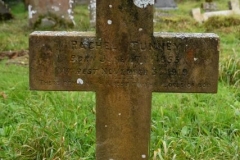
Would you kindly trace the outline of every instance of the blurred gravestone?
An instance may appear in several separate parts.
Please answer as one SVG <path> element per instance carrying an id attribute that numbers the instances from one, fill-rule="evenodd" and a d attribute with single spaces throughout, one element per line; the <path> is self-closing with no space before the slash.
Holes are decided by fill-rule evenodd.
<path id="1" fill-rule="evenodd" d="M 165 10 L 172 9 L 176 9 L 177 7 L 176 2 L 175 4 L 174 0 L 155 0 L 155 8 L 157 8 Z"/>
<path id="2" fill-rule="evenodd" d="M 71 27 L 75 25 L 72 7 L 74 2 L 73 0 L 40 0 L 42 1 L 36 0 L 29 0 L 28 3 L 29 23 L 30 26 L 34 28 L 39 26 L 44 27 L 52 27 L 56 25 L 61 25 Z"/>
<path id="3" fill-rule="evenodd" d="M 96 24 L 96 0 L 90 0 L 89 8 L 90 12 L 90 22 L 91 26 L 95 26 Z"/>
<path id="4" fill-rule="evenodd" d="M 203 15 L 201 13 L 201 9 L 199 8 L 195 8 L 193 9 L 192 10 L 192 15 L 193 17 L 197 22 L 202 23 L 203 21 Z"/>
<path id="5" fill-rule="evenodd" d="M 239 0 L 232 0 L 228 2 L 230 10 L 224 10 L 218 11 L 206 12 L 202 14 L 201 15 L 201 11 L 200 8 L 196 8 L 192 9 L 192 14 L 195 20 L 199 21 L 197 22 L 202 22 L 207 21 L 210 17 L 219 16 L 227 16 L 236 15 L 240 15 Z"/>
<path id="6" fill-rule="evenodd" d="M 74 0 L 74 3 L 79 4 L 89 4 L 89 0 Z"/>
<path id="7" fill-rule="evenodd" d="M 214 2 L 206 2 L 202 4 L 202 9 L 203 7 L 204 11 L 208 12 L 212 11 L 216 11 L 217 9 L 217 4 Z"/>
<path id="8" fill-rule="evenodd" d="M 232 0 L 228 2 L 229 6 L 229 9 L 235 11 L 239 11 L 240 10 L 239 5 L 239 0 Z"/>
<path id="9" fill-rule="evenodd" d="M 5 4 L 2 0 L 0 0 L 0 21 L 3 20 L 8 20 L 13 18 L 12 14 L 11 14 L 10 10 Z"/>

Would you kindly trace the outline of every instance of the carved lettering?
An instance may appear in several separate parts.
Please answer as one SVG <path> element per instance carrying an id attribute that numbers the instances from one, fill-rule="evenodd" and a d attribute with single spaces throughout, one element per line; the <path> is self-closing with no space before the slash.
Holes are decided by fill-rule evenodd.
<path id="1" fill-rule="evenodd" d="M 180 43 L 174 43 L 170 41 L 157 41 L 153 42 L 141 41 L 133 41 L 135 40 L 128 42 L 128 44 L 130 51 L 140 51 L 140 52 L 157 50 L 162 52 L 167 51 L 179 50 L 183 45 Z M 69 48 L 73 50 L 85 49 L 86 50 L 92 50 L 96 49 L 103 48 L 107 50 L 117 50 L 117 46 L 114 46 L 112 42 L 104 41 L 100 40 L 102 39 L 88 38 L 83 38 L 79 39 L 73 40 L 70 42 L 70 46 Z"/>
<path id="2" fill-rule="evenodd" d="M 112 74 L 117 75 L 146 75 L 148 74 L 148 70 L 147 70 L 144 68 L 139 68 L 135 69 L 127 68 L 116 69 L 112 68 L 102 68 L 102 74 L 109 75 L 114 75 Z"/>
<path id="3" fill-rule="evenodd" d="M 90 62 L 94 61 L 95 57 L 90 55 L 71 55 L 71 57 L 70 62 L 73 63 Z"/>
<path id="4" fill-rule="evenodd" d="M 56 67 L 55 70 L 55 75 L 58 76 L 63 76 L 78 75 L 93 75 L 97 73 L 98 69 L 94 68 L 74 68 L 60 67 Z"/>
<path id="5" fill-rule="evenodd" d="M 136 85 L 144 87 L 159 86 L 170 89 L 193 88 L 193 87 L 203 89 L 212 87 L 210 82 L 195 82 L 184 82 L 184 80 L 188 81 L 190 75 L 194 78 L 192 66 L 198 66 L 202 65 L 207 66 L 212 64 L 214 60 L 206 55 L 201 53 L 197 50 L 191 49 L 190 45 L 181 43 L 177 41 L 166 40 L 146 41 L 131 40 L 126 43 L 127 50 L 131 52 L 128 54 L 123 53 L 110 56 L 104 52 L 99 53 L 91 50 L 97 50 L 102 49 L 104 50 L 115 51 L 119 49 L 114 44 L 114 42 L 106 41 L 99 38 L 93 38 L 84 37 L 80 38 L 73 38 L 63 41 L 58 41 L 56 45 L 61 49 L 56 48 L 55 50 L 45 49 L 41 56 L 44 57 L 49 54 L 57 62 L 53 70 L 56 80 L 49 81 L 47 80 L 41 80 L 41 85 L 63 85 L 67 86 L 76 85 L 76 82 L 71 80 L 61 81 L 57 80 L 62 78 L 75 77 L 79 78 L 101 76 L 106 77 L 103 79 L 108 79 L 107 76 L 111 77 L 111 84 L 103 81 L 104 85 L 108 85 L 116 87 L 126 87 Z M 168 82 L 164 84 L 156 84 L 160 82 L 154 82 L 154 84 L 146 83 L 140 79 L 154 79 L 161 80 L 163 77 L 172 80 L 180 80 L 178 81 Z M 41 66 L 38 70 L 39 73 L 44 73 L 48 68 L 44 67 L 46 61 L 47 63 L 47 58 L 42 58 L 37 65 Z M 196 71 L 204 74 L 204 69 L 202 66 L 201 71 L 196 70 Z M 89 81 L 84 81 L 84 85 L 88 85 Z M 148 51 L 153 51 L 149 54 L 147 54 Z M 141 80 L 140 84 L 136 83 Z M 47 48 L 55 48 L 50 46 Z M 114 77 L 117 80 L 112 80 Z"/>
<path id="6" fill-rule="evenodd" d="M 170 88 L 190 88 L 194 87 L 195 84 L 191 82 L 186 83 L 184 82 L 173 82 L 165 84 L 165 86 L 163 87 Z"/>

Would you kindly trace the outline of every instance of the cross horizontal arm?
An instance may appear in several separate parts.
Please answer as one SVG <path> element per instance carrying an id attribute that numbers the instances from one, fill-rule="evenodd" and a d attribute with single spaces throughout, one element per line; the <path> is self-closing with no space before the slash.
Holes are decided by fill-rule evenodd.
<path id="1" fill-rule="evenodd" d="M 102 86 L 117 87 L 125 87 L 140 86 L 152 91 L 165 92 L 208 92 L 212 93 L 217 91 L 219 43 L 219 38 L 214 34 L 199 34 L 177 33 L 155 33 L 151 41 L 140 41 L 134 38 L 126 43 L 127 50 L 132 53 L 128 55 L 118 55 L 109 57 L 105 53 L 106 51 L 117 52 L 119 48 L 110 41 L 104 41 L 99 38 L 96 38 L 94 33 L 78 32 L 33 32 L 30 37 L 30 88 L 36 90 L 46 90 L 93 91 Z"/>

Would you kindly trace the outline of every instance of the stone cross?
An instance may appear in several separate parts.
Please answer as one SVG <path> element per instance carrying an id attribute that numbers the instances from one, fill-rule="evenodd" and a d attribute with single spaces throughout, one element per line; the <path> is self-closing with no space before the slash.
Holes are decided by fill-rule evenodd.
<path id="1" fill-rule="evenodd" d="M 149 154 L 150 131 L 151 121 L 151 102 L 152 92 L 199 92 L 217 93 L 219 48 L 219 38 L 216 34 L 186 33 L 153 33 L 153 2 L 150 0 L 143 1 L 139 0 L 97 0 L 97 17 L 96 34 L 85 32 L 33 32 L 30 36 L 30 89 L 35 90 L 78 91 L 92 91 L 96 92 L 96 160 L 132 160 L 149 159 Z"/>

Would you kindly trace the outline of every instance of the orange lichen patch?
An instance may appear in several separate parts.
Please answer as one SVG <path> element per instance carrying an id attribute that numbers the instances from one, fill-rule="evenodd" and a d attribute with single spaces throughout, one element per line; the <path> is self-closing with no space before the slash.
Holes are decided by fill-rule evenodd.
<path id="1" fill-rule="evenodd" d="M 194 61 L 194 50 L 193 49 L 189 49 L 188 51 L 187 49 L 186 59 L 188 63 L 190 63 Z"/>

